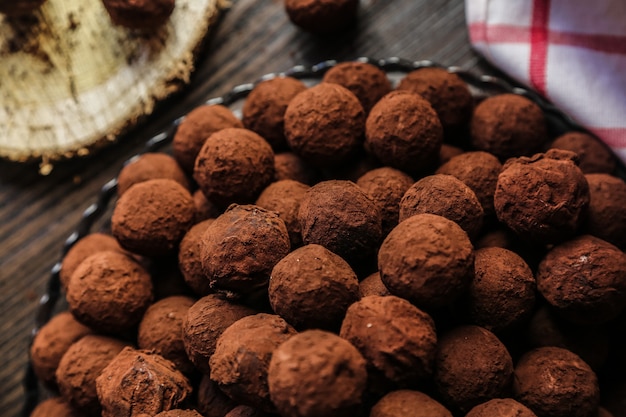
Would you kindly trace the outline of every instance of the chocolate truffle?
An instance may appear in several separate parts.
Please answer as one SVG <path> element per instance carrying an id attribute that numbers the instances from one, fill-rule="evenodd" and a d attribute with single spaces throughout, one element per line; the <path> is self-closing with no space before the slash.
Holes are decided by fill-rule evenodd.
<path id="1" fill-rule="evenodd" d="M 270 146 L 261 136 L 247 129 L 235 128 L 225 128 L 211 135 L 205 142 L 197 157 L 194 169 L 194 177 L 207 199 L 223 207 L 227 206 L 232 203 L 248 203 L 254 201 L 262 190 L 273 181 L 274 173 L 274 154 Z"/>
<path id="2" fill-rule="evenodd" d="M 292 152 L 283 152 L 275 155 L 275 181 L 286 180 L 286 179 L 293 180 L 309 185 L 314 185 L 317 181 L 318 173 L 306 162 L 301 158 Z"/>
<path id="3" fill-rule="evenodd" d="M 112 233 L 117 239 L 122 247 L 136 253 L 148 256 L 159 256 L 171 253 L 176 250 L 179 243 L 189 228 L 193 225 L 195 217 L 195 209 L 192 197 L 188 190 L 175 181 L 168 179 L 154 179 L 135 184 L 122 195 L 117 202 L 111 220 Z"/>
<path id="4" fill-rule="evenodd" d="M 36 9 L 40 7 L 46 0 L 0 0 L 0 13 L 10 16 L 18 16 L 25 15 L 31 13 Z"/>
<path id="5" fill-rule="evenodd" d="M 197 394 L 197 408 L 204 417 L 223 417 L 231 410 L 235 407 L 237 403 L 231 399 L 219 389 L 218 384 L 210 379 L 209 375 L 204 374 L 198 387 Z"/>
<path id="6" fill-rule="evenodd" d="M 268 369 L 273 352 L 281 344 L 297 332 L 279 316 L 262 313 L 245 317 L 237 321 L 227 328 L 218 339 L 215 353 L 210 357 L 211 379 L 217 382 L 221 390 L 237 402 L 271 412 L 276 411 L 270 399 L 267 381 Z"/>
<path id="7" fill-rule="evenodd" d="M 125 252 L 114 237 L 110 235 L 102 233 L 92 233 L 83 237 L 74 244 L 63 258 L 59 275 L 62 287 L 66 290 L 71 276 L 81 262 L 91 255 L 101 251 L 107 251 L 105 250 Z"/>
<path id="8" fill-rule="evenodd" d="M 323 81 L 341 85 L 351 91 L 358 98 L 364 109 L 365 113 L 369 113 L 372 107 L 385 95 L 391 91 L 391 84 L 384 71 L 372 64 L 361 62 L 344 62 L 338 64 L 331 68 L 324 74 Z"/>
<path id="9" fill-rule="evenodd" d="M 589 186 L 590 200 L 586 215 L 586 220 L 584 224 L 584 229 L 586 233 L 593 235 L 617 246 L 622 250 L 626 250 L 626 209 L 626 183 L 620 178 L 614 177 L 607 174 L 585 174 Z"/>
<path id="10" fill-rule="evenodd" d="M 472 322 L 494 332 L 498 332 L 512 328 L 529 318 L 532 313 L 535 302 L 535 293 L 536 285 L 532 271 L 521 257 L 515 253 L 504 248 L 493 247 L 475 250 L 474 276 L 469 287 L 467 298 L 469 310 L 469 316 Z"/>
<path id="11" fill-rule="evenodd" d="M 384 164 L 411 173 L 419 173 L 430 170 L 437 163 L 443 138 L 443 130 L 437 114 L 428 101 L 415 94 L 404 91 L 395 91 L 383 97 L 372 109 L 367 118 L 365 126 L 365 146 L 368 151 L 375 156 Z"/>
<path id="12" fill-rule="evenodd" d="M 60 397 L 53 397 L 43 401 L 37 405 L 30 415 L 30 417 L 81 417 L 81 414 L 72 407 Z"/>
<path id="13" fill-rule="evenodd" d="M 254 205 L 232 205 L 220 216 L 207 227 L 201 241 L 200 253 L 202 266 L 212 288 L 234 291 L 243 294 L 250 294 L 266 290 L 271 270 L 277 262 L 289 253 L 290 249 L 289 235 L 284 222 L 276 213 Z"/>
<path id="14" fill-rule="evenodd" d="M 458 327 L 447 333 L 440 339 L 435 364 L 435 375 L 434 380 L 438 391 L 445 403 L 453 409 L 457 409 L 462 412 L 467 412 L 475 406 L 489 400 L 502 397 L 509 393 L 513 372 L 513 363 L 510 355 L 506 348 L 494 334 L 482 327 L 470 325 Z"/>
<path id="15" fill-rule="evenodd" d="M 244 103 L 242 111 L 242 122 L 245 127 L 257 133 L 267 141 L 274 150 L 280 150 L 286 148 L 287 144 L 284 133 L 284 117 L 287 106 L 292 99 L 299 93 L 303 91 L 307 88 L 301 81 L 291 77 L 278 77 L 262 81 L 256 85 L 247 97 Z"/>
<path id="16" fill-rule="evenodd" d="M 536 276 L 538 290 L 553 308 L 561 315 L 570 321 L 581 324 L 599 324 L 617 317 L 626 305 L 626 255 L 621 250 L 605 241 L 589 235 L 583 235 L 554 247 L 540 263 Z"/>
<path id="17" fill-rule="evenodd" d="M 321 83 L 300 93 L 290 101 L 285 114 L 285 134 L 289 147 L 298 155 L 315 166 L 325 166 L 340 165 L 351 157 L 361 145 L 365 121 L 365 114 L 362 106 L 356 96 L 346 88 L 336 84 L 328 83 Z M 318 0 L 310 0 L 303 3 L 315 2 Z M 327 3 L 338 3 L 334 0 Z"/>
<path id="18" fill-rule="evenodd" d="M 496 416 L 501 417 L 536 417 L 538 416 L 522 404 L 510 398 L 504 399 L 494 399 L 473 407 L 465 417 L 492 417 Z"/>
<path id="19" fill-rule="evenodd" d="M 197 107 L 187 114 L 178 127 L 172 142 L 173 155 L 184 170 L 189 173 L 193 173 L 195 161 L 206 139 L 214 133 L 225 128 L 243 128 L 243 124 L 227 107 L 220 105 L 202 105 Z"/>
<path id="20" fill-rule="evenodd" d="M 116 24 L 131 29 L 152 30 L 159 26 L 163 25 L 167 22 L 175 7 L 175 0 L 102 0 L 104 5 L 112 20 Z"/>
<path id="21" fill-rule="evenodd" d="M 547 140 L 547 131 L 545 118 L 539 106 L 527 98 L 514 94 L 501 94 L 484 99 L 475 109 L 471 121 L 471 138 L 472 144 L 476 149 L 489 152 L 504 161 L 508 158 L 532 154 L 538 151 Z"/>
<path id="22" fill-rule="evenodd" d="M 194 410 L 188 410 L 176 409 L 174 410 L 164 411 L 157 414 L 153 417 L 204 417 L 196 411 Z"/>
<path id="23" fill-rule="evenodd" d="M 350 306 L 347 311 L 340 330 L 340 336 L 352 343 L 364 357 L 367 363 L 370 390 L 385 392 L 391 387 L 413 387 L 427 380 L 432 375 L 437 339 L 435 325 L 431 317 L 403 299 L 393 296 L 374 296 L 363 298 Z"/>
<path id="24" fill-rule="evenodd" d="M 272 272 L 269 287 L 269 299 L 273 310 L 296 328 L 313 328 L 338 329 L 348 307 L 354 302 L 358 300 L 358 280 L 350 266 L 340 257 L 320 245 L 312 244 L 297 249 L 286 256 L 277 263 Z"/>
<path id="25" fill-rule="evenodd" d="M 243 317 L 255 314 L 255 311 L 245 306 L 234 304 L 224 299 L 219 295 L 211 294 L 200 299 L 189 309 L 183 323 L 183 340 L 186 352 L 190 360 L 204 374 L 210 374 L 209 359 L 213 354 L 219 337 L 227 327 Z"/>
<path id="26" fill-rule="evenodd" d="M 473 247 L 466 233 L 455 223 L 443 217 L 430 214 L 420 214 L 408 218 L 391 231 L 381 246 L 378 255 L 378 264 L 382 281 L 392 294 L 408 299 L 418 307 L 427 309 L 438 308 L 448 305 L 464 292 L 471 280 L 474 260 Z"/>
<path id="27" fill-rule="evenodd" d="M 494 214 L 494 207 L 493 198 L 495 191 L 498 178 L 503 166 L 495 156 L 486 152 L 477 151 L 475 152 L 467 152 L 452 158 L 446 163 L 442 165 L 437 169 L 436 173 L 452 175 L 467 185 L 476 195 L 486 215 L 490 216 Z"/>
<path id="28" fill-rule="evenodd" d="M 298 215 L 302 230 L 302 239 L 305 244 L 319 244 L 340 256 L 354 267 L 361 261 L 371 258 L 374 254 L 382 236 L 382 227 L 381 214 L 377 205 L 364 191 L 351 181 L 339 180 L 332 180 L 319 183 L 309 189 L 301 202 Z"/>
<path id="29" fill-rule="evenodd" d="M 142 349 L 151 350 L 174 363 L 180 371 L 187 374 L 191 373 L 194 369 L 193 365 L 188 358 L 186 354 L 182 337 L 182 331 L 183 321 L 189 309 L 195 302 L 192 298 L 183 296 L 171 296 L 158 301 L 151 305 L 146 311 L 139 325 L 137 339 L 138 348 Z"/>
<path id="30" fill-rule="evenodd" d="M 586 179 L 576 164 L 576 156 L 572 152 L 553 149 L 543 154 L 508 160 L 498 178 L 494 198 L 494 205 L 497 218 L 525 240 L 544 244 L 549 243 L 556 243 L 572 236 L 576 231 L 581 223 L 589 202 L 589 189 Z"/>
<path id="31" fill-rule="evenodd" d="M 163 153 L 145 153 L 134 158 L 122 168 L 117 178 L 118 182 L 117 189 L 118 195 L 121 195 L 133 185 L 137 183 L 153 179 L 171 179 L 181 184 L 184 188 L 189 189 L 189 182 L 186 175 L 173 157 Z"/>
<path id="32" fill-rule="evenodd" d="M 89 326 L 98 331 L 110 333 L 123 332 L 138 324 L 153 298 L 153 289 L 151 277 L 143 267 L 127 255 L 117 252 L 106 251 L 96 253 L 83 261 L 75 271 L 69 282 L 66 296 L 69 309 L 78 321 Z"/>
<path id="33" fill-rule="evenodd" d="M 302 200 L 306 192 L 311 187 L 293 180 L 281 180 L 270 184 L 260 195 L 255 204 L 268 210 L 276 212 L 284 222 L 288 232 L 292 248 L 300 246 L 302 242 L 301 231 L 301 227 L 298 218 L 298 211 Z"/>
<path id="34" fill-rule="evenodd" d="M 592 417 L 597 410 L 600 395 L 597 377 L 588 365 L 576 355 L 568 350 L 556 347 L 544 347 L 532 350 L 521 357 L 515 368 L 515 377 L 513 381 L 513 388 L 514 398 L 535 412 L 539 417 Z"/>
<path id="35" fill-rule="evenodd" d="M 196 212 L 195 218 L 195 222 L 198 223 L 204 220 L 215 218 L 221 214 L 221 210 L 213 203 L 207 199 L 202 190 L 198 189 L 192 195 Z"/>
<path id="36" fill-rule="evenodd" d="M 442 216 L 458 224 L 472 239 L 476 238 L 481 230 L 483 223 L 484 211 L 474 191 L 463 182 L 451 175 L 437 174 L 422 178 L 410 187 L 401 198 L 399 209 L 399 221 L 401 222 L 414 215 L 427 213 Z"/>
<path id="37" fill-rule="evenodd" d="M 340 31 L 349 26 L 356 17 L 358 8 L 359 0 L 285 0 L 285 10 L 291 22 L 302 29 L 309 32 L 319 34 L 327 34 Z"/>
<path id="38" fill-rule="evenodd" d="M 462 79 L 457 75 L 449 72 L 445 69 L 433 67 L 434 68 L 421 68 L 408 73 L 398 84 L 397 90 L 415 93 L 428 100 L 436 112 L 440 120 L 447 137 L 451 139 L 469 126 L 473 110 L 473 98 L 468 87 Z"/>
<path id="39" fill-rule="evenodd" d="M 597 138 L 582 132 L 568 132 L 556 138 L 549 147 L 575 152 L 579 158 L 579 167 L 585 174 L 598 173 L 605 173 L 610 174 L 614 172 L 616 167 L 616 159 L 610 150 Z"/>
<path id="40" fill-rule="evenodd" d="M 341 417 L 354 414 L 359 406 L 366 386 L 367 376 L 365 360 L 354 346 L 344 339 L 334 334 L 319 330 L 308 330 L 291 337 L 274 351 L 269 367 L 268 376 L 270 396 L 280 415 L 288 415 L 294 417 Z"/>
<path id="41" fill-rule="evenodd" d="M 444 164 L 454 157 L 463 154 L 464 150 L 458 147 L 449 144 L 443 143 L 441 146 L 439 154 L 439 166 Z"/>
<path id="42" fill-rule="evenodd" d="M 74 407 L 88 414 L 97 414 L 100 410 L 96 388 L 96 378 L 109 363 L 127 344 L 119 340 L 99 335 L 86 335 L 71 346 L 63 356 L 56 371 L 56 378 L 61 396 Z"/>
<path id="43" fill-rule="evenodd" d="M 210 282 L 208 278 L 204 273 L 202 265 L 201 254 L 202 238 L 208 227 L 215 219 L 207 219 L 193 226 L 186 234 L 179 245 L 178 262 L 179 269 L 183 276 L 185 281 L 197 295 L 203 296 L 213 292 L 210 286 Z"/>
<path id="44" fill-rule="evenodd" d="M 269 415 L 260 410 L 255 408 L 243 405 L 239 405 L 227 413 L 224 417 L 265 417 Z"/>
<path id="45" fill-rule="evenodd" d="M 135 417 L 152 416 L 161 412 L 177 408 L 191 394 L 192 388 L 189 382 L 173 363 L 151 351 L 137 350 L 127 346 L 103 369 L 101 374 L 96 378 L 96 383 L 98 398 L 102 406 L 102 417 L 117 417 L 122 416 Z"/>
<path id="46" fill-rule="evenodd" d="M 438 402 L 422 392 L 410 390 L 399 390 L 390 392 L 381 398 L 373 407 L 368 417 L 403 417 L 407 416 L 416 417 L 452 417 L 451 412 Z"/>
<path id="47" fill-rule="evenodd" d="M 30 350 L 30 360 L 34 371 L 39 380 L 50 387 L 56 386 L 55 373 L 61 359 L 69 347 L 85 335 L 92 333 L 92 330 L 77 321 L 70 312 L 65 311 L 60 313 L 53 317 L 44 325 L 39 330 L 33 340 Z"/>
<path id="48" fill-rule="evenodd" d="M 375 272 L 359 282 L 359 294 L 361 298 L 372 295 L 385 296 L 390 295 L 389 290 L 385 286 L 382 281 L 379 272 Z"/>
<path id="49" fill-rule="evenodd" d="M 379 207 L 382 217 L 382 231 L 384 237 L 398 224 L 400 202 L 406 191 L 413 185 L 414 181 L 410 176 L 401 171 L 388 167 L 383 167 L 369 171 L 358 179 L 356 184 L 366 192 L 375 202 Z"/>

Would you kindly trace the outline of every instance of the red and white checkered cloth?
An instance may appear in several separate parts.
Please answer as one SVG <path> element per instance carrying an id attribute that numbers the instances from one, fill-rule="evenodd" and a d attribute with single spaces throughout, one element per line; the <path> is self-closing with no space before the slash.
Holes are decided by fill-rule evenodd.
<path id="1" fill-rule="evenodd" d="M 609 145 L 622 160 L 626 162 L 626 0 L 466 0 L 466 14 L 470 38 L 475 49 L 493 64 L 518 81 L 533 88 Z"/>

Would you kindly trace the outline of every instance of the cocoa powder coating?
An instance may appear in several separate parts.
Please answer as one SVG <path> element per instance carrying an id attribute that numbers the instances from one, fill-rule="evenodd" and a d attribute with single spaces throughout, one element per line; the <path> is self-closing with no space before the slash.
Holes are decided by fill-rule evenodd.
<path id="1" fill-rule="evenodd" d="M 285 135 L 289 146 L 293 152 L 315 166 L 330 166 L 342 164 L 352 156 L 362 144 L 365 121 L 365 113 L 357 97 L 347 89 L 337 84 L 329 83 L 321 83 L 300 93 L 290 101 L 285 114 Z"/>
<path id="2" fill-rule="evenodd" d="M 303 91 L 307 88 L 301 81 L 291 77 L 278 77 L 263 81 L 257 84 L 246 98 L 242 111 L 242 122 L 245 127 L 257 133 L 267 141 L 274 150 L 281 150 L 286 148 L 287 144 L 284 133 L 284 118 L 285 112 L 290 101 L 299 93 Z"/>
<path id="3" fill-rule="evenodd" d="M 295 417 L 314 417 L 318 416 L 341 417 L 354 414 L 361 403 L 362 396 L 366 386 L 367 379 L 366 362 L 356 348 L 346 340 L 332 333 L 319 330 L 308 330 L 291 337 L 274 351 L 269 367 L 268 378 L 270 396 L 280 415 L 287 415 Z"/>
<path id="4" fill-rule="evenodd" d="M 218 384 L 210 379 L 209 375 L 203 374 L 197 390 L 197 408 L 203 417 L 224 417 L 230 410 L 234 409 L 237 403 L 231 399 L 219 389 Z"/>
<path id="5" fill-rule="evenodd" d="M 430 214 L 420 214 L 408 218 L 391 231 L 382 244 L 378 254 L 378 264 L 382 281 L 392 294 L 407 299 L 420 308 L 433 309 L 448 305 L 464 292 L 471 280 L 474 260 L 473 247 L 466 233 L 455 223 L 443 217 Z"/>
<path id="6" fill-rule="evenodd" d="M 104 368 L 96 380 L 98 398 L 102 406 L 102 417 L 116 417 L 123 416 L 134 417 L 153 416 L 163 411 L 175 409 L 190 396 L 192 388 L 189 382 L 173 363 L 151 351 L 137 350 L 127 346 Z"/>
<path id="7" fill-rule="evenodd" d="M 60 397 L 52 397 L 43 401 L 37 405 L 30 415 L 30 417 L 81 417 L 81 413 L 73 408 Z"/>
<path id="8" fill-rule="evenodd" d="M 187 285 L 199 296 L 203 296 L 213 292 L 210 286 L 210 281 L 204 272 L 202 265 L 201 251 L 202 243 L 202 239 L 208 227 L 215 219 L 208 219 L 194 225 L 184 236 L 179 246 L 178 259 L 178 266 Z"/>
<path id="9" fill-rule="evenodd" d="M 194 168 L 194 178 L 207 198 L 220 206 L 225 207 L 232 203 L 248 203 L 254 201 L 262 190 L 274 179 L 274 154 L 271 147 L 262 137 L 250 130 L 237 128 L 227 128 L 214 133 L 206 140 L 199 153 Z"/>
<path id="10" fill-rule="evenodd" d="M 385 286 L 382 281 L 379 272 L 375 272 L 368 276 L 364 279 L 359 282 L 359 294 L 361 298 L 372 295 L 385 296 L 390 295 L 389 290 Z"/>
<path id="11" fill-rule="evenodd" d="M 281 344 L 297 333 L 284 319 L 276 315 L 262 313 L 245 317 L 237 321 L 227 328 L 218 339 L 216 349 L 209 362 L 211 370 L 211 379 L 217 382 L 221 390 L 238 403 L 254 407 L 267 412 L 274 412 L 275 408 L 270 399 L 267 377 L 268 369 L 273 352 Z"/>
<path id="12" fill-rule="evenodd" d="M 462 154 L 465 151 L 459 147 L 444 143 L 441 146 L 439 154 L 439 166 L 444 164 L 454 157 Z"/>
<path id="13" fill-rule="evenodd" d="M 196 411 L 194 410 L 188 410 L 176 409 L 174 410 L 164 411 L 157 414 L 153 417 L 204 417 Z"/>
<path id="14" fill-rule="evenodd" d="M 427 213 L 442 216 L 456 223 L 467 233 L 470 238 L 475 239 L 481 231 L 483 224 L 484 211 L 474 191 L 464 183 L 451 175 L 437 174 L 422 178 L 407 189 L 400 202 L 399 209 L 399 221 L 401 222 L 414 215 Z"/>
<path id="15" fill-rule="evenodd" d="M 269 285 L 269 300 L 273 310 L 296 328 L 319 328 L 337 330 L 349 306 L 358 299 L 358 280 L 352 268 L 340 257 L 320 245 L 310 244 L 295 250 L 279 261 L 273 269 Z"/>
<path id="16" fill-rule="evenodd" d="M 582 132 L 568 132 L 558 137 L 551 143 L 550 147 L 574 152 L 578 155 L 580 168 L 585 174 L 600 173 L 610 174 L 614 172 L 616 167 L 616 160 L 610 149 L 597 138 Z"/>
<path id="17" fill-rule="evenodd" d="M 286 180 L 294 180 L 307 185 L 312 185 L 317 182 L 318 174 L 315 169 L 301 158 L 292 152 L 283 152 L 275 155 L 275 181 Z"/>
<path id="18" fill-rule="evenodd" d="M 184 188 L 189 189 L 190 185 L 185 173 L 173 157 L 164 153 L 158 153 L 145 153 L 132 160 L 122 168 L 117 178 L 118 182 L 117 189 L 118 195 L 121 195 L 133 185 L 137 183 L 153 179 L 171 179 L 181 184 Z"/>
<path id="19" fill-rule="evenodd" d="M 589 187 L 584 175 L 576 164 L 576 157 L 573 152 L 552 149 L 543 154 L 537 154 L 531 157 L 524 157 L 508 160 L 499 176 L 494 195 L 494 205 L 497 218 L 525 240 L 542 244 L 559 242 L 570 237 L 576 232 L 583 220 L 584 213 L 589 203 Z"/>
<path id="20" fill-rule="evenodd" d="M 495 416 L 502 417 L 537 417 L 537 415 L 524 405 L 510 398 L 506 398 L 504 399 L 496 399 L 490 400 L 471 409 L 469 413 L 464 417 L 491 417 Z"/>
<path id="21" fill-rule="evenodd" d="M 588 174 L 584 176 L 589 184 L 590 200 L 586 215 L 584 226 L 585 232 L 614 244 L 622 250 L 626 250 L 626 209 L 626 183 L 620 178 L 605 174 L 600 173 L 598 174 Z"/>
<path id="22" fill-rule="evenodd" d="M 403 417 L 407 416 L 416 417 L 452 417 L 452 413 L 438 402 L 422 392 L 411 390 L 399 390 L 390 392 L 381 398 L 373 407 L 368 417 Z"/>
<path id="23" fill-rule="evenodd" d="M 576 355 L 568 350 L 556 347 L 544 347 L 529 351 L 521 357 L 516 366 L 513 387 L 514 398 L 535 412 L 540 417 L 592 417 L 597 410 L 600 395 L 597 377 L 588 365 Z"/>
<path id="24" fill-rule="evenodd" d="M 175 6 L 175 0 L 102 0 L 105 8 L 109 14 L 113 23 L 131 29 L 152 30 L 166 23 L 173 11 Z"/>
<path id="25" fill-rule="evenodd" d="M 220 208 L 206 198 L 201 189 L 197 189 L 192 195 L 196 212 L 195 218 L 195 222 L 198 223 L 204 220 L 210 219 L 218 217 L 221 213 Z"/>
<path id="26" fill-rule="evenodd" d="M 258 409 L 251 407 L 243 405 L 239 405 L 231 410 L 225 415 L 222 417 L 270 417 L 275 414 L 270 415 Z"/>
<path id="27" fill-rule="evenodd" d="M 413 174 L 427 171 L 433 168 L 437 161 L 443 138 L 443 129 L 437 114 L 428 101 L 416 94 L 404 91 L 394 91 L 383 97 L 372 109 L 367 118 L 365 126 L 365 148 L 384 164 Z"/>
<path id="28" fill-rule="evenodd" d="M 292 23 L 306 31 L 317 34 L 328 34 L 340 31 L 350 25 L 357 15 L 359 0 L 285 0 L 284 4 L 287 15 Z"/>

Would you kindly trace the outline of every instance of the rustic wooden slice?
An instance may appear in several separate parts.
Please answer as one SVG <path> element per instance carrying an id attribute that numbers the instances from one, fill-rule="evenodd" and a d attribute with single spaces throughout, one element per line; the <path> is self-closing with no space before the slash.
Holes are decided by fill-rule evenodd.
<path id="1" fill-rule="evenodd" d="M 117 139 L 119 135 L 153 110 L 155 103 L 178 90 L 187 83 L 194 66 L 194 57 L 224 4 L 224 0 L 178 0 L 168 23 L 151 34 L 137 32 L 113 25 L 100 0 L 49 0 L 32 15 L 15 19 L 0 15 L 0 156 L 16 161 L 40 160 L 43 174 L 52 169 L 51 161 L 85 155 Z"/>

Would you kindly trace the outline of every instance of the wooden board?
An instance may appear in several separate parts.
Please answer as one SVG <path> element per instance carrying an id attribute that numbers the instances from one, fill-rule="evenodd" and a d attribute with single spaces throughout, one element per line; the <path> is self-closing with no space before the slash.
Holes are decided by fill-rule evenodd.
<path id="1" fill-rule="evenodd" d="M 16 161 L 41 160 L 43 173 L 50 169 L 49 163 L 58 159 L 88 154 L 99 147 L 116 140 L 119 135 L 153 110 L 155 103 L 178 90 L 187 83 L 194 66 L 194 56 L 223 5 L 221 0 L 179 0 L 167 24 L 152 33 L 141 33 L 113 25 L 101 1 L 61 0 L 48 0 L 41 8 L 29 16 L 11 19 L 0 15 L 0 117 L 0 156 Z"/>

